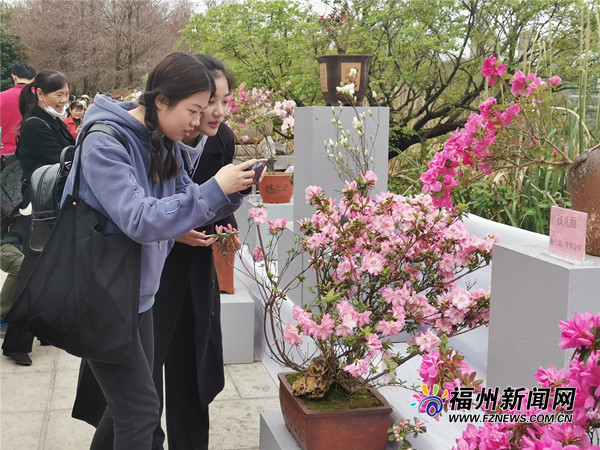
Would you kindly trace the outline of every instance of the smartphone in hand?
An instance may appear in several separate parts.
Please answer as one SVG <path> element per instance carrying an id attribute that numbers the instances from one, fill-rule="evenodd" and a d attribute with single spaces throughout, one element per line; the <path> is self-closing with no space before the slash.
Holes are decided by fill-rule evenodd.
<path id="1" fill-rule="evenodd" d="M 259 161 L 255 163 L 254 163 L 250 170 L 254 170 L 254 174 L 252 182 L 252 184 L 255 184 L 259 179 L 266 165 L 265 162 Z"/>

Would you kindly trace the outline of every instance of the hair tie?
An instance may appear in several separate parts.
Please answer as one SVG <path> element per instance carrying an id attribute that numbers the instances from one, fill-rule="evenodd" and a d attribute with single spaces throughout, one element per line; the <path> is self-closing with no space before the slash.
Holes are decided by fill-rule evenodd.
<path id="1" fill-rule="evenodd" d="M 35 96 L 35 89 L 33 85 L 31 88 L 32 95 L 33 93 Z"/>

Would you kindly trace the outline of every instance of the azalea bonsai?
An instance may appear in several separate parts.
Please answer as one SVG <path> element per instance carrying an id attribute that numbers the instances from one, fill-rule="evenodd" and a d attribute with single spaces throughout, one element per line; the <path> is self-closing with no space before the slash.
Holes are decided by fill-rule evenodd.
<path id="1" fill-rule="evenodd" d="M 258 233 L 258 244 L 252 253 L 255 264 L 244 268 L 244 272 L 256 281 L 263 301 L 263 324 L 266 342 L 274 361 L 302 375 L 293 383 L 294 394 L 312 398 L 321 398 L 335 381 L 349 393 L 362 387 L 401 383 L 396 376 L 398 368 L 411 358 L 433 351 L 442 339 L 462 333 L 487 323 L 489 307 L 489 290 L 459 288 L 458 280 L 490 262 L 494 237 L 478 238 L 469 235 L 459 209 L 446 210 L 435 207 L 430 196 L 404 197 L 387 192 L 371 196 L 377 177 L 370 171 L 346 183 L 339 202 L 327 197 L 320 187 L 311 186 L 306 189 L 306 199 L 316 210 L 313 216 L 298 222 L 298 231 L 294 245 L 285 252 L 286 258 L 277 258 L 277 249 L 287 224 L 285 219 L 269 220 L 267 210 L 261 207 L 250 209 L 249 216 Z M 311 299 L 299 307 L 286 298 L 290 290 L 301 285 L 306 287 Z M 397 350 L 391 339 L 401 333 L 407 333 L 409 346 L 405 351 Z"/>
<path id="2" fill-rule="evenodd" d="M 242 147 L 248 157 L 271 159 L 275 157 L 274 139 L 287 141 L 293 136 L 294 128 L 294 120 L 295 102 L 284 98 L 285 89 L 276 92 L 272 89 L 258 88 L 247 89 L 243 82 L 237 89 L 233 90 L 228 100 L 230 117 L 227 122 L 234 132 L 236 143 Z"/>

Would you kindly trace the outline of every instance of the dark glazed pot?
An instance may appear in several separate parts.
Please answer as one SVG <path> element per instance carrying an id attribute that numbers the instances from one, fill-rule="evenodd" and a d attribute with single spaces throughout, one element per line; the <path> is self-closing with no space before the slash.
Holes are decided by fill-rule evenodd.
<path id="1" fill-rule="evenodd" d="M 372 55 L 354 54 L 344 54 L 342 55 L 328 55 L 320 56 L 316 58 L 319 63 L 319 71 L 321 83 L 321 89 L 327 105 L 330 106 L 338 106 L 340 102 L 344 105 L 350 105 L 351 103 L 347 96 L 338 94 L 336 88 L 354 81 L 355 88 L 356 105 L 360 106 L 365 95 L 368 84 L 368 74 Z M 356 69 L 357 75 L 353 81 L 348 78 L 348 73 L 352 68 Z"/>
<path id="2" fill-rule="evenodd" d="M 600 145 L 588 150 L 587 150 L 575 159 L 572 164 L 570 170 L 570 191 L 572 206 L 573 210 L 579 211 L 587 213 L 586 253 L 595 256 L 600 256 Z"/>

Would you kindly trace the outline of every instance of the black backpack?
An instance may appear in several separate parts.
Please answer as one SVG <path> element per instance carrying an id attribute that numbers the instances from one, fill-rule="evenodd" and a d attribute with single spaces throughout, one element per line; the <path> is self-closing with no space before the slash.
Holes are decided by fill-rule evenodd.
<path id="1" fill-rule="evenodd" d="M 8 220 L 13 216 L 13 212 L 21 206 L 23 199 L 21 186 L 23 173 L 21 164 L 17 157 L 16 153 L 2 155 L 0 161 L 0 221 L 4 222 Z"/>
<path id="2" fill-rule="evenodd" d="M 75 146 L 71 145 L 66 147 L 62 150 L 59 163 L 39 167 L 32 172 L 30 179 L 30 193 L 32 212 L 29 245 L 33 251 L 41 252 L 49 237 L 59 212 L 61 200 L 67 178 L 70 171 L 76 150 L 80 146 L 87 135 L 93 132 L 104 132 L 117 140 L 129 151 L 129 147 L 125 138 L 108 123 L 99 121 L 91 124 Z"/>
<path id="3" fill-rule="evenodd" d="M 17 148 L 14 153 L 1 156 L 0 171 L 0 220 L 6 223 L 10 223 L 12 218 L 15 217 L 18 209 L 27 205 L 23 205 L 23 185 L 28 183 L 25 177 L 18 155 L 20 137 L 18 134 L 15 139 Z M 23 123 L 35 120 L 40 121 L 51 130 L 49 125 L 41 118 L 34 116 L 26 119 Z"/>

